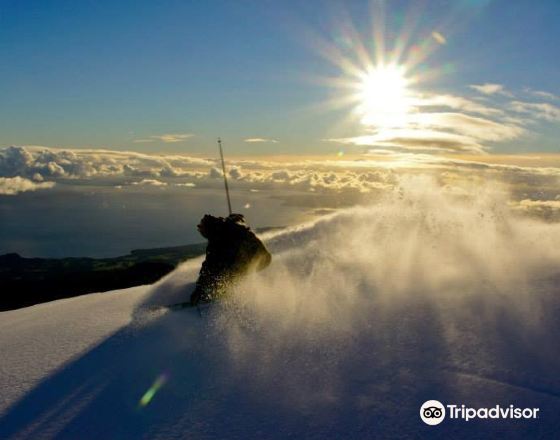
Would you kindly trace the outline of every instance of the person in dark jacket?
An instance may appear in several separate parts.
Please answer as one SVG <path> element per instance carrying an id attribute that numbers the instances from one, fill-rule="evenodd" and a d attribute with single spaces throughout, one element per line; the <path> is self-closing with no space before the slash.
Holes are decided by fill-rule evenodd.
<path id="1" fill-rule="evenodd" d="M 205 215 L 198 226 L 199 233 L 208 240 L 206 251 L 206 258 L 202 265 L 196 285 L 190 299 L 193 305 L 203 302 L 210 302 L 226 294 L 228 289 L 235 281 L 251 271 L 261 271 L 271 263 L 271 256 L 265 246 L 245 224 L 243 214 L 232 214 L 225 218 Z"/>

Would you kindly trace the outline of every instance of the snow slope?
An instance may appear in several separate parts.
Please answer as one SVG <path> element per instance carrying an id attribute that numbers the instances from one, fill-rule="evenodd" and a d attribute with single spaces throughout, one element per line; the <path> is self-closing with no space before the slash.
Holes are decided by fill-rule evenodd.
<path id="1" fill-rule="evenodd" d="M 478 191 L 476 199 L 455 199 L 427 183 L 411 185 L 404 195 L 371 206 L 347 210 L 310 224 L 269 235 L 267 240 L 276 258 L 269 269 L 246 280 L 235 292 L 236 307 L 227 304 L 213 309 L 203 320 L 193 311 L 170 312 L 154 311 L 151 306 L 187 298 L 201 260 L 188 262 L 157 285 L 78 297 L 0 314 L 1 385 L 0 438 L 122 439 L 219 438 L 353 438 L 557 438 L 560 431 L 560 351 L 558 346 L 560 227 L 511 216 L 501 193 Z M 478 407 L 499 405 L 541 408 L 537 420 L 444 421 L 440 426 L 428 427 L 418 417 L 420 405 L 430 399 Z"/>

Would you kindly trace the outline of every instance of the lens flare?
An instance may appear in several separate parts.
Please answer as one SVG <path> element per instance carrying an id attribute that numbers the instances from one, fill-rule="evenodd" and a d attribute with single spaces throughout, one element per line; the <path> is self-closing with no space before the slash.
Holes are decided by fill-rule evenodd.
<path id="1" fill-rule="evenodd" d="M 139 402 L 139 406 L 146 407 L 151 401 L 155 395 L 168 380 L 168 374 L 164 373 L 159 375 L 156 379 L 152 385 L 145 393 L 142 397 Z"/>

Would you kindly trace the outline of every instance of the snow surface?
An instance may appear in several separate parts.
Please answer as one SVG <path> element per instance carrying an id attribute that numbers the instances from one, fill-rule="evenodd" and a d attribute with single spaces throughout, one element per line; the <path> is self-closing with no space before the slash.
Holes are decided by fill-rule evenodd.
<path id="1" fill-rule="evenodd" d="M 560 226 L 512 217 L 500 193 L 478 191 L 476 199 L 457 200 L 421 181 L 405 195 L 367 207 L 348 209 L 310 224 L 266 236 L 275 257 L 272 267 L 247 279 L 236 290 L 233 304 L 216 305 L 202 320 L 193 309 L 169 313 L 152 307 L 188 298 L 201 260 L 189 261 L 156 285 L 77 297 L 0 314 L 0 387 L 0 438 L 130 439 L 363 438 L 558 438 L 560 431 L 560 351 L 558 346 Z M 425 426 L 418 416 L 422 402 L 432 399 L 476 407 L 502 405 L 541 408 L 537 420 L 444 421 L 440 426 Z"/>

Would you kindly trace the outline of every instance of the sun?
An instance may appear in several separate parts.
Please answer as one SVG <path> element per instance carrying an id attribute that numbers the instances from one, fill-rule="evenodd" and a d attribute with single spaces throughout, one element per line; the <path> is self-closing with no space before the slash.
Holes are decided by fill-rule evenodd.
<path id="1" fill-rule="evenodd" d="M 368 69 L 360 75 L 356 86 L 357 90 L 355 97 L 357 103 L 356 110 L 360 117 L 361 122 L 365 125 L 374 127 L 378 129 L 397 128 L 407 126 L 407 118 L 412 106 L 408 86 L 409 82 L 406 77 L 404 67 L 396 65 L 379 65 Z"/>

